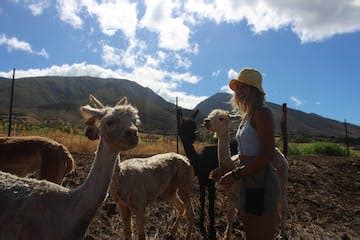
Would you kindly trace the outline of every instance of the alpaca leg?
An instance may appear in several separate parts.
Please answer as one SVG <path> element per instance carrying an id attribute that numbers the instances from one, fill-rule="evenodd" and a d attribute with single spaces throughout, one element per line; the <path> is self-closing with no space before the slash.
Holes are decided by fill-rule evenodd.
<path id="1" fill-rule="evenodd" d="M 188 223 L 187 231 L 186 235 L 186 239 L 190 239 L 192 233 L 194 229 L 194 214 L 192 205 L 191 201 L 190 194 L 182 194 L 180 197 L 184 204 L 186 212 L 185 211 Z"/>
<path id="2" fill-rule="evenodd" d="M 131 213 L 129 208 L 125 206 L 118 204 L 118 208 L 120 212 L 124 226 L 124 236 L 126 240 L 130 240 L 132 239 L 131 222 Z"/>
<path id="3" fill-rule="evenodd" d="M 136 211 L 136 222 L 138 238 L 140 240 L 144 240 L 146 239 L 145 234 L 144 220 L 145 214 L 145 208 L 141 208 Z"/>
<path id="4" fill-rule="evenodd" d="M 174 223 L 171 228 L 170 232 L 171 236 L 175 236 L 175 235 L 177 231 L 178 226 L 180 218 L 183 216 L 185 210 L 184 205 L 184 204 L 180 199 L 176 193 L 172 196 L 171 195 L 170 201 L 175 207 L 177 210 L 177 215 Z"/>
<path id="5" fill-rule="evenodd" d="M 224 234 L 223 239 L 231 239 L 233 222 L 234 222 L 235 212 L 235 199 L 232 197 L 230 192 L 229 191 L 227 198 L 227 226 Z M 234 189 L 230 189 L 230 191 L 232 190 Z"/>
<path id="6" fill-rule="evenodd" d="M 205 238 L 207 238 L 207 234 L 206 229 L 204 226 L 205 210 L 205 184 L 203 181 L 199 181 L 200 198 L 199 201 L 200 199 L 199 220 L 199 225 L 198 223 L 202 236 Z"/>
<path id="7" fill-rule="evenodd" d="M 211 239 L 216 239 L 215 219 L 215 205 L 216 191 L 215 184 L 213 181 L 209 181 L 208 184 L 208 191 L 209 203 L 208 210 L 209 218 L 210 220 L 208 230 L 210 240 Z"/>

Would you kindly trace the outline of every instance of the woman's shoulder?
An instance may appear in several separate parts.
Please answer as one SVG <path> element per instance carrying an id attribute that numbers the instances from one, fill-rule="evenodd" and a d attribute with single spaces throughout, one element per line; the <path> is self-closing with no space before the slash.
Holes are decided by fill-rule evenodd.
<path id="1" fill-rule="evenodd" d="M 266 106 L 261 106 L 255 110 L 253 117 L 253 126 L 255 127 L 260 124 L 263 125 L 273 125 L 273 115 L 271 110 Z"/>
<path id="2" fill-rule="evenodd" d="M 259 107 L 255 110 L 254 115 L 255 119 L 257 117 L 272 117 L 272 112 L 270 108 L 264 105 Z"/>

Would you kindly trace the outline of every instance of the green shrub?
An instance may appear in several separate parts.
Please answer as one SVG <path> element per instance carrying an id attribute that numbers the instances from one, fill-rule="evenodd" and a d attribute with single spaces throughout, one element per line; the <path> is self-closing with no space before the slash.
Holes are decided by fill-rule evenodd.
<path id="1" fill-rule="evenodd" d="M 303 155 L 301 151 L 299 146 L 301 145 L 297 144 L 289 144 L 288 149 L 288 155 L 299 156 L 299 155 Z"/>
<path id="2" fill-rule="evenodd" d="M 333 143 L 327 143 L 315 142 L 313 146 L 313 150 L 315 154 L 331 156 L 346 156 L 346 149 L 337 144 Z"/>
<path id="3" fill-rule="evenodd" d="M 303 155 L 316 155 L 337 156 L 346 156 L 347 152 L 345 147 L 343 147 L 340 145 L 335 143 L 323 142 L 314 142 L 312 143 L 301 144 L 295 143 L 290 143 L 288 149 L 288 150 L 289 155 L 296 155 L 294 156 Z M 351 153 L 352 155 L 355 153 Z"/>

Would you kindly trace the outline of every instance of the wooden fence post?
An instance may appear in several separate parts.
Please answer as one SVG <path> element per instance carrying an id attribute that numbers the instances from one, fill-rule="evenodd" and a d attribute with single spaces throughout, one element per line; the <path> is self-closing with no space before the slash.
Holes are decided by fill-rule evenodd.
<path id="1" fill-rule="evenodd" d="M 347 150 L 347 157 L 351 156 L 350 155 L 349 145 L 348 134 L 347 123 L 345 118 L 344 122 L 345 128 L 345 134 L 346 140 L 345 138 Z"/>
<path id="2" fill-rule="evenodd" d="M 178 102 L 178 97 L 176 97 L 176 152 L 179 153 L 179 141 L 178 137 L 179 133 L 179 123 L 178 121 L 179 117 Z"/>
<path id="3" fill-rule="evenodd" d="M 285 156 L 286 158 L 288 155 L 288 142 L 287 125 L 287 104 L 285 103 L 283 103 L 282 107 L 281 124 L 282 141 L 283 143 L 283 153 Z"/>
<path id="4" fill-rule="evenodd" d="M 8 136 L 12 135 L 11 134 L 12 117 L 12 113 L 13 101 L 14 85 L 15 75 L 15 67 L 13 70 L 13 75 L 11 89 L 10 103 L 9 116 L 9 121 L 8 132 Z"/>

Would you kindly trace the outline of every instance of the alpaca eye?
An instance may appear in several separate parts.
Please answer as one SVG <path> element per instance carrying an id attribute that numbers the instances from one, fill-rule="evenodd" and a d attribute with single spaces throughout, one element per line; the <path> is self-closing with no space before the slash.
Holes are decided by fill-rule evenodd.
<path id="1" fill-rule="evenodd" d="M 222 121 L 225 119 L 223 117 L 219 117 L 219 120 Z"/>

